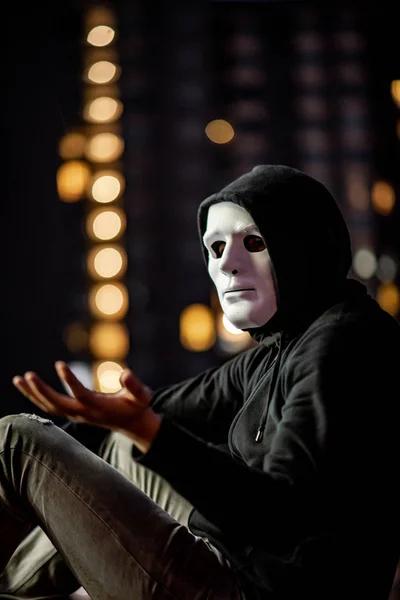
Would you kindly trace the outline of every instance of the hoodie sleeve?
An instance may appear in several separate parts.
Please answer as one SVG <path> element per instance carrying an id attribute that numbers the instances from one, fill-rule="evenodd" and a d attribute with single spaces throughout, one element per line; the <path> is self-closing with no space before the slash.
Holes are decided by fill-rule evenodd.
<path id="1" fill-rule="evenodd" d="M 285 529 L 300 527 L 313 517 L 326 483 L 348 498 L 354 490 L 355 498 L 360 498 L 360 485 L 365 484 L 370 449 L 369 436 L 374 422 L 373 409 L 378 389 L 385 394 L 388 390 L 387 366 L 382 356 L 377 360 L 379 345 L 373 348 L 355 331 L 351 334 L 345 329 L 333 343 L 318 344 L 321 340 L 311 338 L 293 357 L 293 368 L 289 368 L 283 385 L 289 385 L 282 409 L 281 419 L 270 446 L 265 452 L 263 469 L 249 466 L 201 439 L 169 418 L 163 420 L 159 433 L 148 453 L 143 458 L 143 463 L 163 476 L 209 520 L 221 529 L 254 540 L 278 536 L 284 523 Z M 389 449 L 382 432 L 374 444 L 375 454 L 374 459 L 383 462 Z M 391 408 L 390 399 L 385 397 L 386 408 Z M 385 418 L 390 420 L 390 410 Z"/>
<path id="2" fill-rule="evenodd" d="M 265 359 L 265 353 L 270 351 L 260 346 L 239 355 L 229 360 L 222 366 L 210 369 L 194 377 L 179 383 L 161 388 L 154 392 L 152 400 L 152 408 L 160 414 L 165 415 L 194 434 L 205 440 L 218 444 L 226 444 L 229 429 L 234 417 L 243 404 L 247 393 L 246 384 L 249 371 L 253 371 L 261 360 Z"/>

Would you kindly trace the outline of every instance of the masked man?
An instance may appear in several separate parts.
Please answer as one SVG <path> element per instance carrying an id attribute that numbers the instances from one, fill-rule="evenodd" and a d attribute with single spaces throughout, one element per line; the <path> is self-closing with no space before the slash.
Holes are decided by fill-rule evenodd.
<path id="1" fill-rule="evenodd" d="M 331 600 L 369 597 L 375 600 L 387 600 L 400 549 L 397 486 L 399 458 L 399 379 L 400 329 L 398 323 L 378 306 L 362 284 L 348 277 L 352 259 L 349 233 L 336 202 L 322 183 L 291 167 L 261 164 L 201 203 L 197 216 L 205 260 L 224 312 L 233 325 L 250 333 L 257 345 L 217 367 L 185 381 L 152 392 L 127 369 L 121 376 L 121 391 L 111 395 L 86 390 L 63 362 L 55 364 L 60 377 L 72 391 L 72 397 L 56 392 L 32 372 L 13 379 L 17 388 L 46 413 L 66 416 L 75 426 L 71 434 L 35 415 L 13 415 L 0 420 L 0 566 L 3 570 L 3 598 L 43 598 L 66 594 L 81 584 L 94 600 L 128 599 L 225 600 Z M 46 533 L 48 555 L 37 550 L 35 568 L 28 569 L 26 556 L 32 556 Z M 91 431 L 91 451 L 73 437 L 86 442 L 80 431 Z"/>

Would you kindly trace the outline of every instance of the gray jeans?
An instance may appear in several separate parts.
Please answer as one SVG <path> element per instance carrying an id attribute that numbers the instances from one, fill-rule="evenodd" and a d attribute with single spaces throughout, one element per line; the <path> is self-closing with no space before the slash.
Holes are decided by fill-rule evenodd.
<path id="1" fill-rule="evenodd" d="M 111 433 L 104 440 L 100 458 L 50 421 L 33 415 L 13 415 L 0 419 L 0 541 L 0 598 L 38 600 L 48 598 L 65 598 L 82 585 L 93 600 L 239 600 L 241 596 L 233 573 L 224 557 L 204 540 L 193 535 L 186 526 L 191 506 L 162 479 L 132 459 L 130 440 L 119 434 Z"/>

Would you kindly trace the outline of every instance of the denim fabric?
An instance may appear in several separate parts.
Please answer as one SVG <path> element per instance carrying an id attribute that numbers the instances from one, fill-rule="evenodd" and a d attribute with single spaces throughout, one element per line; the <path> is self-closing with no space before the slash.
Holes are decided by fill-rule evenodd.
<path id="1" fill-rule="evenodd" d="M 157 476 L 131 459 L 131 442 L 118 433 L 107 436 L 101 449 L 102 458 L 95 455 L 50 421 L 29 415 L 14 415 L 0 419 L 0 569 L 6 567 L 0 579 L 0 598 L 26 599 L 65 598 L 82 584 L 93 600 L 240 600 L 240 594 L 234 576 L 226 560 L 203 540 L 192 535 L 186 525 L 191 507 Z"/>

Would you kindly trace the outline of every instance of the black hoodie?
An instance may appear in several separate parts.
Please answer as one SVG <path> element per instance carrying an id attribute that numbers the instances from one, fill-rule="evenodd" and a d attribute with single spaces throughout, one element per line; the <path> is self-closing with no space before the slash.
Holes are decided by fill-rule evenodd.
<path id="1" fill-rule="evenodd" d="M 194 506 L 189 525 L 194 534 L 206 537 L 229 558 L 247 600 L 339 599 L 368 597 L 374 600 L 386 600 L 400 550 L 397 486 L 399 458 L 399 365 L 400 329 L 396 321 L 380 308 L 361 283 L 347 278 L 352 259 L 349 232 L 335 200 L 322 184 L 296 169 L 278 165 L 260 165 L 203 202 L 198 210 L 199 235 L 205 232 L 209 205 L 226 200 L 241 205 L 251 214 L 267 244 L 274 271 L 278 312 L 265 326 L 249 331 L 259 345 L 227 361 L 222 367 L 211 369 L 189 380 L 155 391 L 152 407 L 164 416 L 158 435 L 141 462 L 164 477 Z"/>

